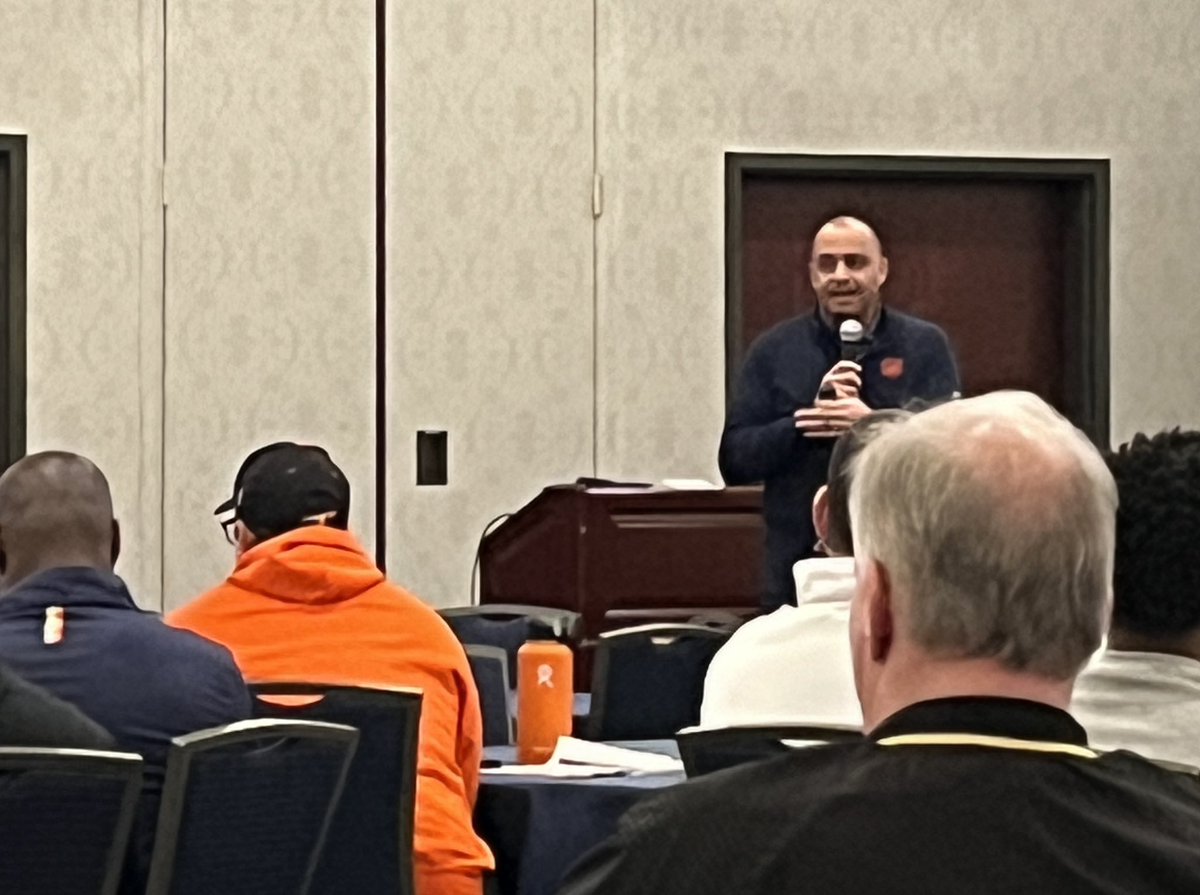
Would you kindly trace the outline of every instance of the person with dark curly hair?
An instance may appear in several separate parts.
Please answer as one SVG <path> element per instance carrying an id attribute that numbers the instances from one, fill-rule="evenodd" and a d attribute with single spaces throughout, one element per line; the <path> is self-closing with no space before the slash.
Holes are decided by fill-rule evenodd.
<path id="1" fill-rule="evenodd" d="M 1102 749 L 1129 749 L 1150 758 L 1200 767 L 1200 570 L 1195 549 L 1200 537 L 1200 432 L 1175 429 L 1148 437 L 1141 433 L 1106 458 L 1119 492 L 1112 625 L 1107 647 L 1096 655 L 1077 683 L 1071 710 L 1088 731 L 1091 742 Z"/>

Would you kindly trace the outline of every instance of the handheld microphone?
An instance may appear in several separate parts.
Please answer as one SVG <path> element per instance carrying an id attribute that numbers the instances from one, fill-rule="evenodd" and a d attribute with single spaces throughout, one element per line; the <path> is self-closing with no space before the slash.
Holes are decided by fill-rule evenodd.
<path id="1" fill-rule="evenodd" d="M 858 363 L 867 352 L 870 342 L 860 321 L 849 317 L 841 322 L 839 328 L 840 353 L 842 361 L 851 361 Z M 818 393 L 818 399 L 832 399 L 836 397 L 836 390 L 833 386 L 826 384 Z"/>
<path id="2" fill-rule="evenodd" d="M 858 362 L 864 355 L 868 346 L 864 338 L 865 332 L 861 322 L 851 317 L 841 322 L 839 329 L 839 336 L 841 344 L 841 359 Z"/>

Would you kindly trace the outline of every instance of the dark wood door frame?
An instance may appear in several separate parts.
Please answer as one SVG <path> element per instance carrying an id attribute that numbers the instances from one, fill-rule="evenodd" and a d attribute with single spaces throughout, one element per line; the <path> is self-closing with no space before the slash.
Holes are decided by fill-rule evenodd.
<path id="1" fill-rule="evenodd" d="M 1108 159 L 1036 159 L 923 156 L 852 156 L 726 152 L 725 159 L 725 297 L 727 398 L 732 396 L 735 379 L 743 361 L 743 190 L 747 178 L 843 179 L 962 180 L 987 181 L 1039 180 L 1058 183 L 1072 188 L 1073 204 L 1070 213 L 1079 242 L 1068 260 L 1071 267 L 1064 321 L 1066 336 L 1076 347 L 1066 372 L 1070 386 L 1081 402 L 1072 420 L 1103 448 L 1109 445 L 1109 244 L 1110 164 Z"/>
<path id="2" fill-rule="evenodd" d="M 0 193 L 6 200 L 0 211 L 0 253 L 3 257 L 4 282 L 0 284 L 0 350 L 4 353 L 0 369 L 0 423 L 3 427 L 3 436 L 0 440 L 0 470 L 24 455 L 26 443 L 26 278 L 27 138 L 22 135 L 0 134 L 0 176 L 5 178 L 4 190 Z"/>

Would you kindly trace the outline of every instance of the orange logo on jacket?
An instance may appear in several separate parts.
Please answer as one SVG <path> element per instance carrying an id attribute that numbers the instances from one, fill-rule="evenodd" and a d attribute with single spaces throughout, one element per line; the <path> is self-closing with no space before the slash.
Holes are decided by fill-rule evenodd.
<path id="1" fill-rule="evenodd" d="M 904 364 L 903 358 L 895 357 L 890 357 L 882 359 L 880 366 L 881 373 L 885 378 L 892 379 L 897 379 L 903 374 Z"/>

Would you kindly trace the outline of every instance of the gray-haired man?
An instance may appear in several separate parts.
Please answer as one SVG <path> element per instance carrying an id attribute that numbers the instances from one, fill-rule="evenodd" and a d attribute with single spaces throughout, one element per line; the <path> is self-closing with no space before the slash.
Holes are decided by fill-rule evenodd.
<path id="1" fill-rule="evenodd" d="M 1076 674 L 1100 641 L 1109 607 L 1116 489 L 1096 449 L 1040 399 L 1024 393 L 1001 393 L 935 407 L 881 434 L 862 454 L 850 488 L 857 582 L 850 623 L 854 672 L 868 740 L 861 744 L 813 748 L 713 775 L 644 802 L 624 816 L 617 835 L 578 865 L 562 891 L 571 895 L 839 892 L 1087 895 L 1136 892 L 1145 895 L 1200 891 L 1200 782 L 1126 754 L 1101 755 L 1089 748 L 1085 732 L 1066 711 Z"/>

